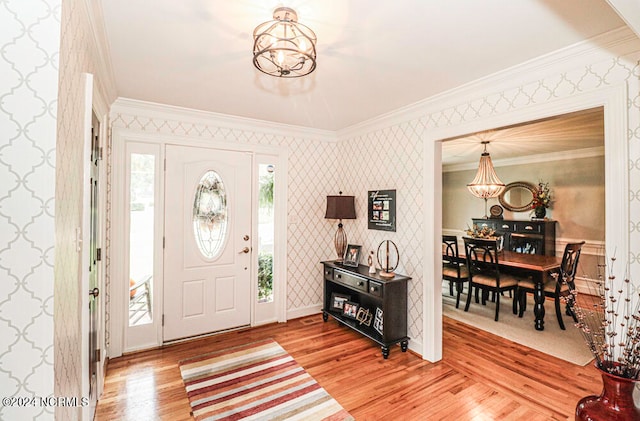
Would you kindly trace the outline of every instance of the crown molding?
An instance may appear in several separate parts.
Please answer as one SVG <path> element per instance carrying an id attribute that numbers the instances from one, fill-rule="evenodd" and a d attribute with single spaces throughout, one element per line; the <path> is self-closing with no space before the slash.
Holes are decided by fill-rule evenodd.
<path id="1" fill-rule="evenodd" d="M 104 18 L 102 12 L 102 0 L 84 0 L 85 10 L 93 43 L 97 51 L 97 71 L 101 73 L 96 82 L 101 86 L 106 97 L 109 102 L 116 98 L 117 94 L 117 89 L 110 52 L 110 48 L 106 34 L 104 23 Z"/>
<path id="2" fill-rule="evenodd" d="M 635 33 L 640 39 L 640 3 L 636 0 L 607 0 L 607 2 L 611 8 L 615 10 L 616 12 Z"/>
<path id="3" fill-rule="evenodd" d="M 338 139 L 344 140 L 364 134 L 369 132 L 415 120 L 430 114 L 459 105 L 461 102 L 468 103 L 470 98 L 480 98 L 521 85 L 546 76 L 566 71 L 567 66 L 577 66 L 599 62 L 614 57 L 621 57 L 631 53 L 640 51 L 640 39 L 627 27 L 625 26 L 592 38 L 566 47 L 503 70 L 390 112 L 337 131 Z"/>
<path id="4" fill-rule="evenodd" d="M 604 156 L 605 151 L 603 146 L 601 147 L 585 148 L 573 150 L 557 152 L 516 157 L 512 158 L 492 160 L 494 167 L 501 167 L 517 165 L 523 165 L 566 160 L 571 160 L 596 157 Z M 466 163 L 451 165 L 443 165 L 442 172 L 453 172 L 471 170 L 477 170 L 478 165 L 475 161 L 470 163 Z"/>
<path id="5" fill-rule="evenodd" d="M 230 129 L 245 130 L 281 136 L 301 138 L 329 142 L 337 142 L 336 132 L 332 131 L 316 129 L 236 116 L 175 106 L 119 97 L 113 104 L 111 110 L 112 118 L 118 114 L 132 115 L 142 117 L 207 125 L 220 126 Z"/>

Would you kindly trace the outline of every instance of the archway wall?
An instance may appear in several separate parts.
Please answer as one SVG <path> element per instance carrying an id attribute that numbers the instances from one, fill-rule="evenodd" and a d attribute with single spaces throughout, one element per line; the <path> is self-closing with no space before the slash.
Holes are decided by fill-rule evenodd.
<path id="1" fill-rule="evenodd" d="M 441 185 L 441 139 L 600 105 L 605 105 L 605 144 L 607 187 L 614 186 L 606 193 L 607 232 L 617 234 L 609 240 L 622 243 L 616 245 L 618 257 L 627 254 L 631 273 L 640 285 L 640 231 L 640 135 L 640 88 L 639 77 L 640 40 L 628 29 L 621 29 L 587 42 L 547 55 L 397 111 L 339 132 L 341 169 L 358 194 L 355 199 L 361 209 L 367 189 L 397 189 L 398 203 L 397 232 L 381 235 L 379 231 L 368 230 L 366 218 L 355 220 L 351 227 L 351 237 L 366 250 L 376 246 L 381 238 L 390 238 L 397 242 L 401 252 L 402 272 L 413 278 L 409 290 L 409 325 L 410 347 L 432 362 L 442 357 L 442 315 L 440 285 Z M 610 190 L 621 193 L 613 197 Z"/>

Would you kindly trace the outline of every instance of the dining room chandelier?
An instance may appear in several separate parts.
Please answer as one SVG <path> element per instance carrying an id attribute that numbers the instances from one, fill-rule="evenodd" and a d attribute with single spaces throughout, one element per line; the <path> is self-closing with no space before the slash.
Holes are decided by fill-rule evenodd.
<path id="1" fill-rule="evenodd" d="M 255 28 L 254 35 L 253 62 L 256 68 L 265 73 L 276 77 L 291 78 L 304 76 L 314 71 L 316 67 L 316 35 L 311 29 L 304 25 L 299 23 L 296 11 L 287 7 L 277 7 L 273 13 L 273 20 L 262 23 Z"/>
<path id="2" fill-rule="evenodd" d="M 483 141 L 481 142 L 484 146 L 484 150 L 481 155 L 476 175 L 472 182 L 467 185 L 468 190 L 475 196 L 485 200 L 485 218 L 487 218 L 487 199 L 497 197 L 501 194 L 505 187 L 505 185 L 498 177 L 494 169 L 490 155 L 487 151 L 487 145 L 490 141 Z"/>

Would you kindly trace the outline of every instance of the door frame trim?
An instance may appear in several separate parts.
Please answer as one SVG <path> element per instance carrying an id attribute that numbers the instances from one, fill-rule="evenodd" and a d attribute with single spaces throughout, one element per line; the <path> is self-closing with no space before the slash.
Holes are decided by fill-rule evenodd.
<path id="1" fill-rule="evenodd" d="M 274 265 L 274 276 L 281 280 L 275 287 L 276 313 L 278 322 L 286 322 L 287 261 L 286 257 L 287 241 L 286 219 L 287 215 L 287 174 L 288 148 L 284 146 L 279 147 L 249 144 L 239 144 L 217 139 L 198 139 L 188 136 L 170 135 L 159 133 L 144 133 L 126 128 L 112 127 L 111 140 L 112 144 L 111 203 L 110 261 L 109 273 L 111 281 L 109 287 L 109 327 L 110 339 L 108 353 L 110 358 L 121 356 L 125 351 L 124 346 L 126 295 L 123 285 L 115 280 L 128 276 L 125 274 L 128 250 L 128 216 L 125 211 L 126 205 L 126 167 L 120 163 L 126 162 L 126 144 L 131 143 L 146 143 L 160 145 L 163 160 L 166 145 L 191 146 L 251 153 L 253 163 L 257 155 L 269 155 L 276 158 L 275 163 L 282 175 L 275 187 L 277 196 L 275 204 L 277 208 L 276 219 L 275 240 L 280 246 L 274 252 L 274 259 L 281 263 Z M 159 340 L 155 346 L 162 346 L 162 325 L 158 324 L 157 336 Z M 257 231 L 257 220 L 252 220 L 251 236 L 255 238 Z M 254 326 L 254 307 L 257 303 L 252 299 L 251 318 L 251 325 Z M 253 184 L 257 184 L 257 175 L 252 171 Z M 155 296 L 154 300 L 162 302 L 163 296 Z M 164 197 L 159 205 L 164 209 Z M 164 178 L 164 168 L 160 177 Z"/>
<path id="2" fill-rule="evenodd" d="M 92 73 L 83 73 L 83 126 L 82 197 L 81 226 L 77 237 L 79 254 L 78 271 L 80 304 L 81 346 L 80 352 L 82 379 L 80 385 L 82 396 L 89 396 L 89 381 L 87 375 L 89 368 L 89 356 L 88 352 L 90 316 L 88 306 L 89 274 L 87 263 L 89 258 L 90 244 L 90 191 L 89 184 L 91 176 L 90 162 L 92 141 L 91 137 L 92 121 L 92 115 L 95 114 L 100 124 L 100 147 L 107 150 L 109 116 L 108 107 Z M 98 287 L 100 292 L 97 310 L 97 340 L 100 351 L 100 360 L 98 365 L 95 394 L 98 401 L 104 388 L 104 379 L 106 371 L 106 301 L 104 292 L 106 282 L 105 257 L 97 264 L 98 278 Z M 99 168 L 99 187 L 98 206 L 100 217 L 98 223 L 98 243 L 103 252 L 106 251 L 107 180 L 107 166 L 104 158 Z M 90 405 L 86 405 L 82 409 L 83 418 L 89 419 L 91 409 Z"/>

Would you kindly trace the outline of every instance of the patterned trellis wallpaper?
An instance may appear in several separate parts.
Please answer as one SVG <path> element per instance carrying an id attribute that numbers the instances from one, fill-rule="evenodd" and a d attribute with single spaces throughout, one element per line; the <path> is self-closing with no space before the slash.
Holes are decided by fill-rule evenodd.
<path id="1" fill-rule="evenodd" d="M 0 396 L 48 396 L 54 394 L 54 334 L 53 327 L 54 305 L 54 197 L 58 63 L 61 0 L 43 0 L 39 1 L 9 0 L 0 2 L 0 117 Z M 0 408 L 0 420 L 53 419 L 53 408 L 2 406 Z"/>
<path id="2" fill-rule="evenodd" d="M 4 395 L 44 395 L 79 396 L 81 369 L 79 342 L 80 334 L 78 301 L 81 290 L 77 280 L 77 258 L 72 250 L 72 228 L 79 225 L 80 212 L 78 178 L 80 149 L 80 100 L 81 72 L 99 73 L 98 58 L 81 0 L 57 0 L 6 0 L 0 3 L 0 24 L 4 30 L 0 48 L 0 153 L 0 344 L 0 392 Z M 397 188 L 400 203 L 398 233 L 367 231 L 364 218 L 345 223 L 351 239 L 369 249 L 387 237 L 399 243 L 402 254 L 402 271 L 414 278 L 410 291 L 410 336 L 421 339 L 422 282 L 431 282 L 418 250 L 423 233 L 421 185 L 422 136 L 433 128 L 452 126 L 572 95 L 623 82 L 628 86 L 628 139 L 629 151 L 630 257 L 633 277 L 640 275 L 640 76 L 638 64 L 640 46 L 632 54 L 611 52 L 594 62 L 559 61 L 555 70 L 542 74 L 529 67 L 505 82 L 504 77 L 496 78 L 495 89 L 486 90 L 486 80 L 481 93 L 452 94 L 442 98 L 448 105 L 439 108 L 431 102 L 420 117 L 399 118 L 382 128 L 362 129 L 359 133 L 341 137 L 338 144 L 293 136 L 267 134 L 256 130 L 221 129 L 220 134 L 229 141 L 288 146 L 290 154 L 289 212 L 298 222 L 289 226 L 289 259 L 297 263 L 307 261 L 308 265 L 289 265 L 289 309 L 311 307 L 320 303 L 320 260 L 333 257 L 330 242 L 335 228 L 332 222 L 323 220 L 324 195 L 340 190 L 357 196 L 358 215 L 365 215 L 364 191 L 379 188 Z M 0 419 L 53 419 L 53 408 L 2 408 Z M 55 253 L 55 310 L 54 305 L 53 208 L 67 213 L 56 228 Z M 57 419 L 79 419 L 78 408 L 56 408 Z M 120 116 L 120 125 L 135 124 L 136 116 Z M 54 132 L 57 123 L 60 136 L 56 147 Z M 58 179 L 54 199 L 54 170 Z M 60 97 L 57 104 L 59 69 Z M 58 46 L 61 26 L 62 49 Z M 57 54 L 60 49 L 60 69 Z"/>
<path id="3" fill-rule="evenodd" d="M 85 130 L 85 73 L 93 75 L 93 104 L 112 101 L 116 92 L 108 92 L 104 87 L 106 69 L 100 68 L 101 61 L 88 18 L 91 3 L 83 0 L 63 0 L 61 18 L 62 25 L 60 51 L 60 66 L 56 155 L 56 213 L 54 341 L 55 395 L 66 397 L 88 397 L 88 390 L 82 390 L 82 378 L 89 375 L 82 370 L 82 310 L 87 305 L 85 288 L 79 279 L 80 255 L 76 248 L 76 229 L 82 226 L 82 217 L 87 210 L 83 208 L 82 200 L 83 188 L 83 161 Z M 86 408 L 57 406 L 54 411 L 56 419 L 72 420 L 80 419 Z"/>

